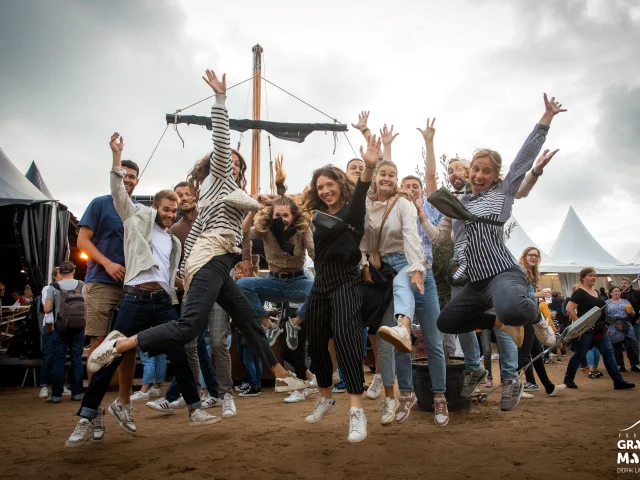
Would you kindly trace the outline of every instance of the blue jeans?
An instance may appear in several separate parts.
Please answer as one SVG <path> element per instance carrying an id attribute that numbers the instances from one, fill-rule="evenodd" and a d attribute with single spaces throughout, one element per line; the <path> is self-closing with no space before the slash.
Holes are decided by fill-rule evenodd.
<path id="1" fill-rule="evenodd" d="M 598 368 L 601 356 L 599 350 L 595 347 L 593 347 L 587 352 L 586 357 L 587 366 L 592 367 L 596 369 Z"/>
<path id="2" fill-rule="evenodd" d="M 393 290 L 394 314 L 396 318 L 400 315 L 405 315 L 413 321 L 416 309 L 414 291 L 417 291 L 411 283 L 411 276 L 406 272 L 409 267 L 404 253 L 397 252 L 393 252 L 381 257 L 381 260 L 390 265 L 397 273 L 393 281 Z"/>
<path id="3" fill-rule="evenodd" d="M 42 359 L 40 377 L 40 387 L 47 387 L 51 382 L 54 354 L 53 356 L 52 342 L 53 332 L 48 334 L 46 332 L 46 327 L 42 326 L 41 329 Z"/>
<path id="4" fill-rule="evenodd" d="M 249 301 L 260 318 L 266 317 L 267 313 L 264 309 L 264 301 L 281 303 L 286 301 L 298 304 L 302 304 L 298 310 L 298 316 L 304 320 L 307 300 L 313 285 L 313 280 L 309 280 L 306 276 L 302 276 L 289 279 L 281 279 L 268 275 L 263 278 L 257 277 L 246 277 L 238 280 L 237 284 Z"/>
<path id="5" fill-rule="evenodd" d="M 262 374 L 262 362 L 259 357 L 249 345 L 245 345 L 243 349 L 243 360 L 247 377 L 247 381 L 250 385 L 252 389 L 257 389 L 261 388 Z"/>
<path id="6" fill-rule="evenodd" d="M 398 387 L 401 393 L 411 392 L 413 390 L 412 377 L 411 354 L 407 353 L 399 352 L 389 343 L 383 340 L 378 335 L 378 355 L 379 369 L 384 387 L 393 387 L 397 378 L 398 383 Z M 394 307 L 391 303 L 383 315 L 380 326 L 392 327 L 396 325 L 394 314 Z"/>
<path id="7" fill-rule="evenodd" d="M 82 356 L 84 345 L 84 331 L 72 333 L 61 333 L 54 329 L 51 335 L 53 360 L 52 377 L 52 391 L 51 398 L 55 400 L 60 400 L 62 396 L 63 390 L 65 366 L 67 353 L 69 353 L 71 365 L 71 374 L 70 383 L 72 396 L 77 399 L 81 396 L 83 389 L 83 377 L 84 371 L 82 363 Z"/>
<path id="8" fill-rule="evenodd" d="M 215 370 L 212 362 L 211 347 L 207 348 L 206 339 L 208 336 L 206 327 L 198 337 L 197 348 L 198 357 L 201 371 L 200 373 L 201 381 L 200 385 L 205 385 L 209 395 L 215 398 L 219 398 L 219 386 Z"/>
<path id="9" fill-rule="evenodd" d="M 166 357 L 163 353 L 154 357 L 149 357 L 146 353 L 139 349 L 139 355 L 143 368 L 143 376 L 142 385 L 150 385 L 163 383 L 166 375 Z"/>
<path id="10" fill-rule="evenodd" d="M 587 353 L 595 346 L 599 351 L 602 356 L 607 372 L 615 384 L 625 382 L 619 371 L 618 366 L 613 353 L 613 349 L 610 340 L 609 335 L 605 333 L 601 340 L 595 340 L 595 331 L 591 330 L 583 334 L 576 342 L 576 350 L 569 361 L 565 375 L 564 383 L 573 383 L 578 369 L 582 360 L 586 357 Z"/>
<path id="11" fill-rule="evenodd" d="M 494 328 L 497 343 L 500 356 L 500 372 L 502 380 L 514 380 L 518 378 L 518 348 L 509 335 L 501 329 Z M 480 359 L 480 351 L 478 341 L 475 332 L 469 332 L 462 334 L 458 334 L 459 341 L 464 355 L 464 361 L 465 365 L 468 370 L 478 370 L 481 368 Z M 492 352 L 488 352 L 489 357 Z"/>
<path id="12" fill-rule="evenodd" d="M 636 344 L 637 348 L 638 358 L 640 358 L 640 324 L 638 324 L 634 322 L 633 324 L 633 328 L 636 335 L 636 339 L 637 343 Z"/>

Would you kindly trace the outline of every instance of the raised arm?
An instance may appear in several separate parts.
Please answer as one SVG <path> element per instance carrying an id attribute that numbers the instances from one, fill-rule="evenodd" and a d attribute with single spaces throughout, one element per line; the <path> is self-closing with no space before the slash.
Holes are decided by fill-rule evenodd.
<path id="1" fill-rule="evenodd" d="M 447 240 L 451 240 L 452 230 L 452 220 L 450 217 L 444 216 L 438 225 L 435 227 L 427 217 L 425 220 L 421 221 L 421 226 L 429 238 L 433 245 L 439 244 Z"/>
<path id="2" fill-rule="evenodd" d="M 517 199 L 526 198 L 537 182 L 538 178 L 542 175 L 544 167 L 548 164 L 553 157 L 559 150 L 558 148 L 551 153 L 547 148 L 540 156 L 536 162 L 532 170 L 528 172 L 525 178 L 520 185 L 515 197 Z"/>
<path id="3" fill-rule="evenodd" d="M 124 145 L 123 138 L 116 132 L 111 136 L 110 145 L 113 160 L 112 165 L 112 169 L 110 175 L 110 187 L 115 209 L 123 221 L 133 216 L 136 211 L 135 207 L 128 194 L 123 183 L 123 179 L 126 173 L 122 168 L 121 158 Z"/>
<path id="4" fill-rule="evenodd" d="M 362 111 L 358 116 L 358 122 L 354 124 L 351 124 L 353 128 L 358 129 L 367 141 L 371 135 L 371 132 L 367 125 L 368 119 L 370 112 L 368 111 Z"/>
<path id="5" fill-rule="evenodd" d="M 545 112 L 539 122 L 531 133 L 527 138 L 511 165 L 509 170 L 502 183 L 502 190 L 514 196 L 527 172 L 532 166 L 534 161 L 546 139 L 546 135 L 549 129 L 550 123 L 556 114 L 567 111 L 561 108 L 562 104 L 556 102 L 553 96 L 550 101 L 544 93 Z"/>
<path id="6" fill-rule="evenodd" d="M 389 130 L 386 123 L 380 131 L 380 137 L 382 142 L 383 148 L 383 160 L 392 161 L 392 151 L 391 147 L 392 143 L 399 134 L 400 133 L 393 134 L 393 126 L 392 124 Z"/>
<path id="7" fill-rule="evenodd" d="M 427 120 L 427 124 L 424 130 L 417 128 L 424 138 L 426 155 L 425 160 L 425 190 L 428 196 L 429 195 L 437 190 L 436 171 L 436 163 L 434 145 L 435 127 L 434 129 L 435 117 L 430 124 L 430 119 Z"/>
<path id="8" fill-rule="evenodd" d="M 308 256 L 315 262 L 315 245 L 313 241 L 313 236 L 310 227 L 307 227 L 304 233 L 304 245 Z"/>
<path id="9" fill-rule="evenodd" d="M 233 169 L 232 164 L 230 143 L 229 122 L 228 112 L 226 106 L 226 75 L 224 73 L 220 81 L 212 70 L 206 70 L 206 76 L 202 77 L 207 84 L 212 88 L 216 95 L 216 99 L 214 104 L 211 109 L 212 129 L 212 139 L 214 144 L 214 148 L 210 158 L 210 174 L 217 178 L 226 178 L 232 176 Z"/>

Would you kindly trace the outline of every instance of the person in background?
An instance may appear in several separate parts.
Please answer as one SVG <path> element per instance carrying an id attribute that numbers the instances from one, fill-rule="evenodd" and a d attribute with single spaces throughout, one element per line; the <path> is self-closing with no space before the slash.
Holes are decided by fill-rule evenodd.
<path id="1" fill-rule="evenodd" d="M 629 318 L 631 325 L 634 330 L 636 338 L 638 341 L 639 348 L 637 352 L 640 359 L 640 292 L 634 289 L 631 280 L 627 277 L 623 277 L 620 282 L 621 294 L 621 298 L 629 302 L 635 312 L 635 315 Z"/>
<path id="2" fill-rule="evenodd" d="M 599 296 L 602 300 L 606 302 L 610 298 L 607 294 L 607 293 L 604 287 L 600 287 L 599 292 Z"/>
<path id="3" fill-rule="evenodd" d="M 49 398 L 49 393 L 48 386 L 51 382 L 51 378 L 53 366 L 54 354 L 52 347 L 54 316 L 54 312 L 44 313 L 44 307 L 46 303 L 47 295 L 50 285 L 46 285 L 42 290 L 41 299 L 42 309 L 43 313 L 41 327 L 41 336 L 42 358 L 40 373 L 40 384 L 41 388 L 39 394 L 39 398 Z M 60 267 L 56 266 L 53 271 L 52 278 L 52 283 L 58 282 L 63 278 L 60 274 Z M 64 386 L 62 395 L 65 396 L 71 395 L 71 391 Z"/>
<path id="4" fill-rule="evenodd" d="M 606 326 L 606 315 L 603 311 L 593 328 L 583 334 L 577 340 L 573 355 L 568 364 L 563 383 L 569 388 L 577 389 L 574 379 L 581 362 L 591 348 L 595 346 L 601 352 L 606 369 L 614 384 L 614 389 L 618 390 L 635 388 L 635 384 L 626 382 L 620 374 L 613 352 Z M 567 304 L 567 313 L 572 321 L 575 321 L 594 307 L 602 308 L 606 305 L 594 287 L 596 280 L 596 272 L 594 268 L 588 267 L 580 270 L 578 287 Z"/>
<path id="5" fill-rule="evenodd" d="M 605 312 L 607 317 L 609 334 L 618 366 L 621 372 L 626 372 L 622 350 L 626 350 L 632 372 L 640 372 L 640 368 L 637 353 L 638 341 L 634 330 L 630 324 L 629 319 L 633 318 L 636 313 L 629 301 L 620 298 L 621 294 L 621 290 L 618 286 L 613 286 L 608 290 L 612 298 L 606 302 Z"/>
<path id="6" fill-rule="evenodd" d="M 52 391 L 47 403 L 60 403 L 63 392 L 64 372 L 68 352 L 71 364 L 71 397 L 73 401 L 80 401 L 82 397 L 83 385 L 83 374 L 82 355 L 84 347 L 84 329 L 69 329 L 61 331 L 55 327 L 61 310 L 62 291 L 70 291 L 77 290 L 82 291 L 83 285 L 81 281 L 75 280 L 75 266 L 72 262 L 66 261 L 61 263 L 59 270 L 60 277 L 59 281 L 54 283 L 47 291 L 47 295 L 43 310 L 45 314 L 54 313 L 54 326 L 51 339 L 51 346 L 53 357 L 52 380 Z"/>
<path id="7" fill-rule="evenodd" d="M 555 312 L 555 319 L 554 319 L 558 326 L 558 334 L 562 334 L 569 324 L 569 320 L 563 307 L 564 300 L 561 295 L 557 290 L 553 290 L 551 295 L 552 299 L 549 306 L 552 313 Z M 566 356 L 566 347 L 565 344 L 558 346 L 554 352 L 557 356 L 556 361 L 562 364 L 561 356 Z"/>

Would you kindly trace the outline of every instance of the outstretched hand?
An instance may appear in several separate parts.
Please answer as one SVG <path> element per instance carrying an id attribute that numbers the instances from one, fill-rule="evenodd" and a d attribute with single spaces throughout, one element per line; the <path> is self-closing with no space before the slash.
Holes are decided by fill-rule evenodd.
<path id="1" fill-rule="evenodd" d="M 562 108 L 562 104 L 556 101 L 554 96 L 549 100 L 546 93 L 544 93 L 544 97 L 545 109 L 546 113 L 554 116 L 559 113 L 568 111 Z"/>
<path id="2" fill-rule="evenodd" d="M 536 174 L 541 175 L 544 168 L 551 160 L 554 156 L 559 150 L 559 149 L 554 150 L 550 152 L 549 148 L 544 150 L 544 151 L 537 160 L 533 170 L 534 170 Z"/>
<path id="3" fill-rule="evenodd" d="M 435 132 L 436 131 L 434 127 L 435 122 L 435 118 L 434 117 L 430 124 L 430 119 L 427 120 L 427 124 L 425 129 L 423 130 L 418 127 L 417 129 L 422 135 L 425 141 L 432 141 L 434 140 Z"/>
<path id="4" fill-rule="evenodd" d="M 361 156 L 365 163 L 365 166 L 370 169 L 374 169 L 378 162 L 381 145 L 381 139 L 377 138 L 375 135 L 371 135 L 367 140 L 367 149 L 365 152 L 362 146 L 360 148 L 360 152 Z"/>
<path id="5" fill-rule="evenodd" d="M 223 74 L 221 80 L 218 79 L 214 71 L 207 69 L 205 73 L 207 75 L 202 77 L 205 82 L 211 87 L 216 94 L 221 93 L 226 94 L 226 74 Z"/>
<path id="6" fill-rule="evenodd" d="M 370 113 L 369 111 L 362 111 L 358 116 L 358 122 L 354 124 L 353 123 L 351 124 L 353 128 L 357 129 L 362 132 L 362 131 L 366 129 L 367 127 L 368 118 Z"/>
<path id="7" fill-rule="evenodd" d="M 385 147 L 389 147 L 395 139 L 399 134 L 400 133 L 393 134 L 393 126 L 392 124 L 389 130 L 387 126 L 386 123 L 380 131 L 380 136 L 382 143 Z"/>
<path id="8" fill-rule="evenodd" d="M 109 145 L 111 149 L 114 154 L 121 154 L 123 150 L 124 146 L 123 137 L 117 132 L 115 132 L 111 137 Z M 119 143 L 118 141 L 119 138 Z"/>

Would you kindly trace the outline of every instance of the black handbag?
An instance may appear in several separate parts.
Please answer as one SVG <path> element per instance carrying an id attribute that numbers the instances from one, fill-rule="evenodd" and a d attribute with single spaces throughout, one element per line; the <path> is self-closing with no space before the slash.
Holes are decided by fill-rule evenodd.
<path id="1" fill-rule="evenodd" d="M 321 227 L 326 229 L 332 232 L 337 234 L 342 232 L 347 229 L 350 229 L 353 233 L 357 230 L 348 223 L 341 219 L 335 216 L 321 211 L 317 210 L 313 213 L 312 220 L 315 227 Z"/>
<path id="2" fill-rule="evenodd" d="M 444 187 L 441 188 L 429 195 L 427 199 L 434 207 L 444 215 L 454 219 L 468 221 L 475 221 L 501 227 L 506 223 L 477 216 L 471 213 L 454 194 Z"/>

